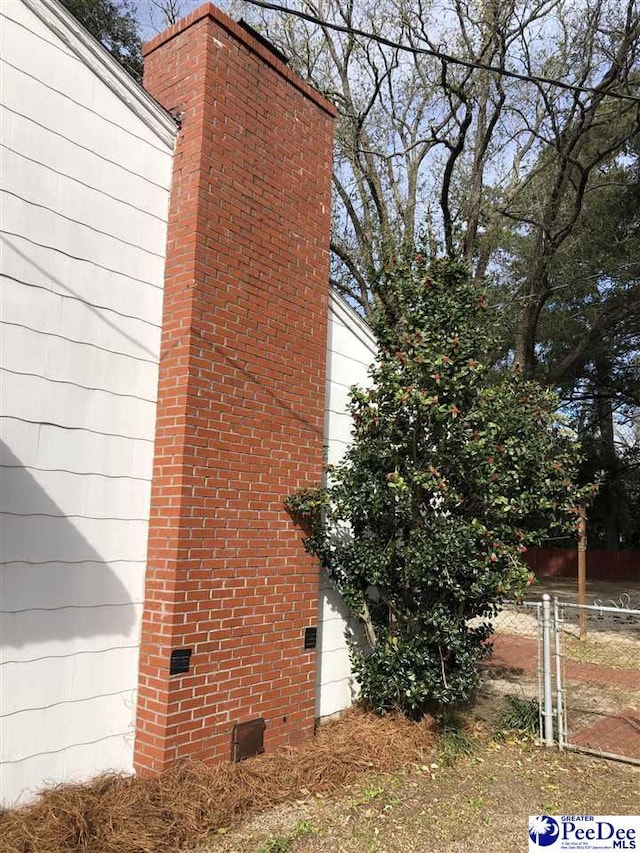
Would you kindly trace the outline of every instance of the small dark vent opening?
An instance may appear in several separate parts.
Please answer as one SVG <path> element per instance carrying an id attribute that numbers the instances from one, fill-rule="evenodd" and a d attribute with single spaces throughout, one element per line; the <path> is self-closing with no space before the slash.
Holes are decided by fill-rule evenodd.
<path id="1" fill-rule="evenodd" d="M 304 646 L 305 650 L 315 649 L 317 644 L 317 627 L 309 627 L 305 629 L 304 636 Z"/>
<path id="2" fill-rule="evenodd" d="M 232 735 L 232 761 L 235 762 L 264 753 L 264 731 L 267 725 L 262 717 L 258 719 L 234 725 Z"/>
<path id="3" fill-rule="evenodd" d="M 171 651 L 170 664 L 170 675 L 183 674 L 189 672 L 192 649 L 175 649 Z"/>
<path id="4" fill-rule="evenodd" d="M 289 61 L 289 57 L 281 51 L 266 38 L 243 19 L 241 17 L 237 22 L 240 27 L 249 34 L 284 64 L 288 65 Z"/>

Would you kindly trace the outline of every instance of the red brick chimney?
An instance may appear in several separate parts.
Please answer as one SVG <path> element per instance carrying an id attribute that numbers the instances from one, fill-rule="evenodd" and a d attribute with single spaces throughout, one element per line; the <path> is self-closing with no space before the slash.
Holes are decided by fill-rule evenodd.
<path id="1" fill-rule="evenodd" d="M 135 762 L 138 772 L 155 773 L 183 756 L 208 761 L 229 759 L 234 724 L 264 718 L 264 745 L 268 749 L 311 735 L 314 726 L 316 652 L 305 648 L 305 630 L 317 623 L 318 565 L 304 550 L 300 533 L 283 508 L 283 498 L 299 486 L 322 479 L 333 107 L 289 70 L 268 47 L 213 6 L 205 5 L 146 45 L 144 85 L 168 110 L 181 116 L 182 126 L 175 153 L 168 236 L 154 467 L 139 682 Z"/>

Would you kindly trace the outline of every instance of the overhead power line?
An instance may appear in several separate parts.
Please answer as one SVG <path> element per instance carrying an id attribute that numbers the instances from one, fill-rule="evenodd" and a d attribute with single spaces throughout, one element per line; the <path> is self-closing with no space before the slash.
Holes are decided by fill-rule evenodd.
<path id="1" fill-rule="evenodd" d="M 473 70 L 482 70 L 525 82 L 549 85 L 572 92 L 601 95 L 620 100 L 640 103 L 640 96 L 590 86 L 573 84 L 539 75 L 526 74 L 477 61 L 466 60 L 431 48 L 408 45 L 362 29 L 328 21 L 306 12 L 266 0 L 245 0 L 248 4 L 264 9 L 287 14 L 331 30 L 373 41 L 388 47 L 416 55 L 430 56 L 448 64 L 461 66 Z"/>

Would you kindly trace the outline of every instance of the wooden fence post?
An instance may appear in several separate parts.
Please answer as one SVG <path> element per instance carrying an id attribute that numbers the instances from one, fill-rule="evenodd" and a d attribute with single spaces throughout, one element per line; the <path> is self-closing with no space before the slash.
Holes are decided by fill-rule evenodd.
<path id="1" fill-rule="evenodd" d="M 578 602 L 581 607 L 579 614 L 579 634 L 580 640 L 586 640 L 587 634 L 587 610 L 583 607 L 587 605 L 586 584 L 586 551 L 587 547 L 586 524 L 586 510 L 584 506 L 580 508 L 578 532 Z"/>

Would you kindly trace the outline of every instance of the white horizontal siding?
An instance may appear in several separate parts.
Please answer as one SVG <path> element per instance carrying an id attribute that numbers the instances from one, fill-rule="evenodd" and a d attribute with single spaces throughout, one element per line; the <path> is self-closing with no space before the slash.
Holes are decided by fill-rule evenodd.
<path id="1" fill-rule="evenodd" d="M 52 35 L 46 24 L 21 4 L 12 0 L 5 0 L 2 11 L 7 20 L 13 25 L 28 29 L 32 37 L 36 37 L 37 41 L 30 40 L 30 44 L 41 45 L 44 49 L 57 50 L 59 54 L 63 54 L 70 59 L 74 59 L 75 55 L 70 46 L 58 39 L 51 41 Z M 22 48 L 23 42 L 19 40 L 17 45 L 18 51 Z M 9 35 L 15 36 L 15 30 L 9 30 Z"/>
<path id="2" fill-rule="evenodd" d="M 114 734 L 102 734 L 95 741 L 81 744 L 73 744 L 59 750 L 35 753 L 28 758 L 0 767 L 0 784 L 7 797 L 11 791 L 15 800 L 24 801 L 32 798 L 39 789 L 60 780 L 83 780 L 108 768 L 116 772 L 130 772 L 134 735 L 134 725 L 129 725 L 122 732 Z M 92 709 L 84 709 L 85 716 Z"/>
<path id="3" fill-rule="evenodd" d="M 161 281 L 164 264 L 161 244 L 158 252 L 150 253 L 140 245 L 140 235 L 132 231 L 129 240 L 116 236 L 109 232 L 101 232 L 83 223 L 81 219 L 75 220 L 45 206 L 39 207 L 19 192 L 22 188 L 18 186 L 14 194 L 9 187 L 0 192 L 3 228 L 9 238 L 17 233 L 37 245 L 47 245 L 74 257 L 88 259 L 108 269 L 134 278 L 143 283 L 151 284 Z"/>
<path id="4" fill-rule="evenodd" d="M 90 344 L 79 344 L 64 337 L 49 335 L 33 329 L 5 323 L 0 341 L 0 361 L 5 371 L 20 375 L 40 376 L 51 381 L 90 388 L 96 383 L 95 389 L 117 395 L 155 402 L 155 387 L 157 383 L 157 365 L 152 362 L 117 354 Z M 153 396 L 147 400 L 150 389 Z"/>
<path id="5" fill-rule="evenodd" d="M 31 470 L 20 466 L 3 470 L 3 485 L 0 491 L 0 513 L 10 513 L 24 515 L 75 517 L 86 517 L 91 510 L 94 519 L 107 519 L 134 520 L 139 519 L 140 508 L 149 505 L 151 485 L 149 481 L 116 479 L 105 488 L 104 479 L 93 475 L 86 476 L 68 472 Z"/>
<path id="6" fill-rule="evenodd" d="M 26 100 L 47 100 L 57 106 L 67 103 L 72 119 L 82 119 L 83 128 L 73 128 L 72 133 L 89 133 L 87 125 L 95 132 L 94 149 L 114 153 L 117 140 L 128 140 L 134 149 L 130 163 L 133 170 L 148 178 L 144 166 L 160 175 L 163 169 L 160 164 L 145 163 L 150 148 L 164 154 L 166 147 L 157 134 L 136 115 L 122 99 L 114 95 L 97 76 L 51 29 L 20 0 L 3 0 L 2 9 L 4 32 L 2 43 L 2 56 L 9 72 L 21 76 L 17 95 L 24 90 Z M 14 82 L 14 77 L 7 76 L 7 80 Z M 37 67 L 32 61 L 37 56 Z M 95 124 L 89 125 L 94 118 Z"/>
<path id="7" fill-rule="evenodd" d="M 11 450 L 0 441 L 0 468 L 24 467 L 36 471 L 55 471 L 99 478 L 150 482 L 153 457 L 153 439 L 143 441 L 131 436 L 112 436 L 79 428 L 74 429 L 48 423 L 30 422 L 6 416 L 2 427 L 4 435 L 11 434 Z"/>
<path id="8" fill-rule="evenodd" d="M 93 188 L 88 180 L 81 181 L 68 174 L 51 170 L 35 159 L 28 158 L 4 145 L 2 155 L 6 172 L 11 174 L 16 194 L 29 205 L 54 210 L 57 216 L 106 235 L 128 245 L 133 245 L 151 254 L 157 254 L 157 247 L 162 244 L 162 236 L 165 232 L 165 226 L 162 218 L 141 210 L 136 206 L 117 199 L 103 189 Z"/>
<path id="9" fill-rule="evenodd" d="M 12 41 L 5 37 L 3 44 L 3 105 L 14 114 L 27 117 L 69 139 L 70 147 L 80 146 L 84 149 L 93 151 L 110 163 L 117 163 L 121 160 L 127 164 L 127 171 L 133 172 L 162 187 L 164 175 L 162 168 L 148 156 L 149 144 L 144 140 L 128 132 L 95 111 L 84 109 L 51 86 L 47 86 L 34 76 L 40 71 L 31 65 L 28 70 L 18 69 L 15 64 L 16 58 L 13 50 L 7 51 L 6 45 Z M 25 106 L 37 102 L 37 109 L 26 109 Z M 20 98 L 20 92 L 24 93 L 24 98 Z"/>
<path id="10" fill-rule="evenodd" d="M 2 698 L 2 714 L 6 717 L 35 712 L 40 709 L 70 703 L 90 700 L 93 696 L 118 694 L 124 690 L 131 694 L 137 689 L 137 670 L 135 658 L 130 654 L 130 647 L 122 646 L 65 656 L 53 657 L 25 662 L 5 663 L 5 672 L 15 685 L 15 690 Z M 114 642 L 111 636 L 108 642 Z"/>
<path id="11" fill-rule="evenodd" d="M 90 62 L 73 26 L 51 5 L 40 4 L 37 15 L 24 0 L 5 0 L 0 6 L 0 47 L 2 82 L 0 89 L 0 261 L 0 562 L 0 789 L 4 803 L 16 802 L 47 783 L 87 777 L 102 770 L 131 770 L 139 639 L 143 602 L 161 325 L 166 230 L 173 151 L 166 133 L 145 96 L 129 98 L 115 68 Z"/>
<path id="12" fill-rule="evenodd" d="M 160 337 L 160 327 L 140 319 L 119 315 L 101 308 L 97 308 L 81 299 L 68 299 L 63 295 L 42 289 L 26 288 L 22 281 L 5 278 L 3 283 L 2 306 L 2 322 L 9 325 L 17 325 L 43 334 L 62 337 L 71 343 L 86 344 L 112 353 L 157 363 Z M 29 300 L 30 312 L 25 316 L 24 307 L 24 298 Z"/>
<path id="13" fill-rule="evenodd" d="M 146 554 L 148 515 L 143 520 L 114 520 L 90 516 L 73 518 L 32 515 L 0 515 L 3 557 L 3 562 L 47 563 L 53 561 L 73 563 L 101 561 L 108 563 L 118 560 L 144 561 Z M 43 581 L 47 580 L 43 570 Z"/>
<path id="14" fill-rule="evenodd" d="M 80 140 L 70 139 L 68 127 L 58 131 L 53 127 L 43 125 L 37 120 L 38 116 L 27 116 L 19 105 L 17 112 L 5 105 L 3 115 L 3 146 L 24 160 L 30 161 L 57 175 L 69 177 L 72 182 L 88 188 L 95 198 L 101 192 L 105 198 L 119 201 L 127 207 L 131 207 L 148 213 L 152 219 L 161 219 L 157 212 L 162 209 L 168 185 L 156 182 L 161 175 L 143 177 L 134 171 L 128 161 L 112 160 L 112 153 L 108 148 L 104 154 L 84 144 Z M 130 186 L 130 192 L 124 191 L 123 178 Z M 73 161 L 69 157 L 69 150 L 73 155 Z"/>
<path id="15" fill-rule="evenodd" d="M 114 259 L 110 259 L 111 268 L 102 266 L 93 258 L 84 259 L 64 252 L 47 244 L 47 235 L 41 235 L 44 245 L 26 239 L 24 235 L 0 233 L 0 249 L 2 256 L 4 273 L 8 279 L 57 293 L 67 298 L 84 301 L 89 307 L 105 310 L 105 317 L 110 312 L 143 320 L 152 325 L 160 326 L 162 319 L 162 288 L 157 283 L 140 281 L 113 269 Z"/>
<path id="16" fill-rule="evenodd" d="M 130 602 L 122 604 L 76 607 L 60 607 L 53 609 L 30 609 L 13 613 L 0 612 L 0 629 L 4 645 L 1 659 L 3 667 L 9 662 L 16 664 L 14 670 L 2 673 L 3 682 L 7 682 L 12 671 L 17 679 L 28 673 L 28 666 L 21 670 L 19 663 L 29 664 L 36 659 L 46 658 L 50 659 L 113 648 L 133 647 L 139 640 L 139 620 L 143 604 Z M 114 584 L 111 578 L 102 583 L 102 590 Z M 137 652 L 133 657 L 137 660 Z"/>
<path id="17" fill-rule="evenodd" d="M 375 358 L 375 343 L 372 333 L 350 308 L 343 303 L 335 294 L 331 294 L 329 309 L 326 400 L 325 409 L 325 440 L 329 463 L 339 463 L 351 439 L 351 419 L 347 411 L 348 392 L 353 385 L 366 386 L 368 368 Z M 352 703 L 356 690 L 351 674 L 348 652 L 345 640 L 345 631 L 360 636 L 359 621 L 352 618 L 326 573 L 322 572 L 320 588 L 317 691 L 316 701 L 318 717 L 326 717 L 345 709 Z"/>
<path id="18" fill-rule="evenodd" d="M 350 388 L 354 385 L 362 386 L 366 383 L 367 371 L 371 363 L 364 363 L 358 359 L 351 357 L 333 349 L 331 349 L 332 384 L 338 384 L 342 387 Z M 333 343 L 332 336 L 329 340 L 330 349 Z M 360 349 L 359 341 L 355 338 L 354 343 L 358 344 L 358 349 Z M 345 329 L 344 325 L 339 328 Z"/>
<path id="19" fill-rule="evenodd" d="M 112 695 L 99 695 L 83 701 L 65 703 L 32 711 L 25 711 L 21 714 L 7 715 L 2 718 L 5 732 L 4 761 L 7 765 L 18 762 L 23 762 L 43 753 L 67 750 L 79 743 L 90 744 L 132 729 L 135 717 L 135 694 L 131 691 L 120 691 Z M 23 732 L 26 727 L 30 733 L 29 739 L 23 737 Z"/>
<path id="20" fill-rule="evenodd" d="M 108 573 L 103 562 L 83 561 L 79 563 L 68 563 L 57 561 L 49 561 L 45 565 L 17 562 L 5 564 L 2 579 L 2 598 L 0 609 L 6 609 L 10 603 L 12 610 L 18 612 L 36 610 L 124 605 L 141 602 L 144 597 L 144 578 L 140 570 L 140 561 L 122 560 L 110 561 Z M 42 583 L 42 574 L 46 574 L 47 584 Z"/>
<path id="21" fill-rule="evenodd" d="M 32 422 L 52 422 L 73 428 L 81 428 L 111 435 L 123 435 L 146 440 L 153 440 L 153 431 L 155 416 L 155 402 L 118 395 L 95 388 L 87 388 L 48 378 L 4 372 L 0 384 L 0 409 L 5 417 L 19 418 Z"/>
<path id="22" fill-rule="evenodd" d="M 336 300 L 340 297 L 334 297 L 332 301 L 334 310 L 330 316 L 328 347 L 331 353 L 345 356 L 354 363 L 360 364 L 363 368 L 362 376 L 365 377 L 369 365 L 375 355 L 375 340 L 371 331 L 358 316 L 351 316 L 354 312 L 344 303 L 336 308 Z"/>

